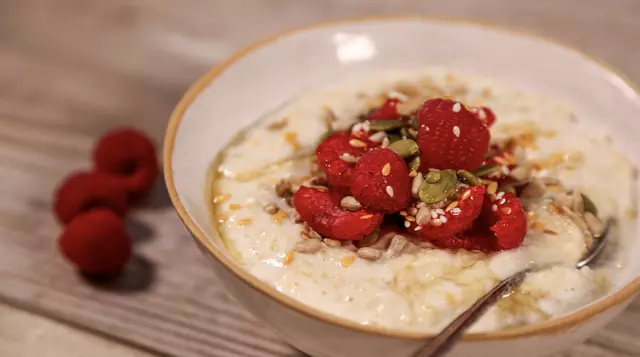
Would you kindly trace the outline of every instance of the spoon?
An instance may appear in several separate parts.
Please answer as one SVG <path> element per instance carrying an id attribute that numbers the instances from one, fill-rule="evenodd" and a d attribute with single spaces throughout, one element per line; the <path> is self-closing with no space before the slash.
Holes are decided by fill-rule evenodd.
<path id="1" fill-rule="evenodd" d="M 468 309 L 461 314 L 424 347 L 414 354 L 412 357 L 439 357 L 443 356 L 452 349 L 455 344 L 461 337 L 466 329 L 474 323 L 492 306 L 503 297 L 510 295 L 513 291 L 524 279 L 530 272 L 543 270 L 553 266 L 553 264 L 536 267 L 531 267 L 520 271 L 510 276 L 503 280 L 489 292 L 478 300 Z M 586 253 L 581 260 L 576 263 L 576 268 L 580 269 L 586 266 L 596 258 L 600 254 L 606 243 L 608 234 L 611 226 L 611 220 L 609 219 L 605 222 L 605 227 L 601 234 L 594 236 L 594 243 Z"/>

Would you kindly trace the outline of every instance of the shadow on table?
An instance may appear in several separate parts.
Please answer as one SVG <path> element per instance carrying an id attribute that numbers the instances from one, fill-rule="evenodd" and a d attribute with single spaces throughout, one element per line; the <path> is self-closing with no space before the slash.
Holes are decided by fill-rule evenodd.
<path id="1" fill-rule="evenodd" d="M 86 281 L 98 289 L 118 293 L 135 293 L 142 292 L 149 289 L 154 283 L 157 277 L 155 264 L 143 256 L 134 253 L 123 274 L 116 279 L 112 279 L 101 277 L 83 275 L 83 277 Z"/>

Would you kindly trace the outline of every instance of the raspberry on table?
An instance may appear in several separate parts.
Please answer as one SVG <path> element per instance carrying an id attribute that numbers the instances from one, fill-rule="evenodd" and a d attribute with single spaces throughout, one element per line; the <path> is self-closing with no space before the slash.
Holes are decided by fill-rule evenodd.
<path id="1" fill-rule="evenodd" d="M 365 153 L 357 163 L 352 176 L 351 193 L 361 204 L 370 209 L 387 213 L 392 213 L 397 212 L 405 208 L 411 200 L 411 183 L 412 179 L 409 175 L 409 170 L 404 160 L 396 153 L 390 149 L 374 149 Z"/>
<path id="2" fill-rule="evenodd" d="M 98 208 L 106 208 L 112 211 L 118 216 L 123 217 L 128 208 L 128 197 L 126 189 L 113 177 L 109 175 L 98 173 L 93 173 L 81 172 L 73 174 L 66 178 L 56 191 L 54 201 L 54 211 L 56 216 L 61 223 L 66 224 L 78 215 L 90 210 Z"/>
<path id="3" fill-rule="evenodd" d="M 123 220 L 110 210 L 99 208 L 76 216 L 68 225 L 59 238 L 58 247 L 61 253 L 83 273 L 91 276 L 104 277 L 113 277 L 120 274 L 130 259 L 132 248 L 132 243 L 126 232 Z"/>
<path id="4" fill-rule="evenodd" d="M 449 169 L 473 171 L 481 165 L 489 148 L 490 134 L 487 125 L 460 103 L 447 99 L 432 99 L 425 102 L 417 114 L 419 126 L 417 141 L 420 148 L 421 170 L 426 171 L 431 168 L 440 169 Z"/>
<path id="5" fill-rule="evenodd" d="M 377 229 L 385 216 L 381 213 L 365 209 L 361 209 L 354 212 L 345 209 L 340 206 L 340 202 L 343 197 L 339 194 L 322 189 L 301 186 L 295 194 L 293 198 L 294 207 L 303 220 L 315 231 L 325 237 L 343 240 L 360 240 Z"/>
<path id="6" fill-rule="evenodd" d="M 146 136 L 138 130 L 130 128 L 126 128 L 113 131 L 102 137 L 96 144 L 93 154 L 93 159 L 96 171 L 113 175 L 119 178 L 122 183 L 130 193 L 144 193 L 152 188 L 159 173 L 159 168 L 155 148 L 152 141 Z"/>

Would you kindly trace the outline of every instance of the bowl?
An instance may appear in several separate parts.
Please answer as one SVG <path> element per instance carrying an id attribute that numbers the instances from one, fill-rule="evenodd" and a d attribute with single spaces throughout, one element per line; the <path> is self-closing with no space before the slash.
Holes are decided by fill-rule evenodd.
<path id="1" fill-rule="evenodd" d="M 587 120 L 606 120 L 621 150 L 625 151 L 636 165 L 640 162 L 640 142 L 635 138 L 640 129 L 640 96 L 632 85 L 608 66 L 555 41 L 492 26 L 459 21 L 416 17 L 380 17 L 341 21 L 295 29 L 260 41 L 238 52 L 209 71 L 190 88 L 173 112 L 166 133 L 164 151 L 164 170 L 167 187 L 176 210 L 231 295 L 255 315 L 270 324 L 286 342 L 315 357 L 389 356 L 408 357 L 431 337 L 425 334 L 400 332 L 379 327 L 359 324 L 326 314 L 282 294 L 242 269 L 225 249 L 211 222 L 205 197 L 207 172 L 216 155 L 238 131 L 270 110 L 304 90 L 352 76 L 360 76 L 386 69 L 410 69 L 431 65 L 480 74 L 563 99 L 575 108 L 576 115 Z M 450 356 L 541 356 L 555 353 L 584 340 L 619 314 L 640 290 L 640 260 L 630 260 L 610 294 L 572 313 L 544 322 L 495 332 L 467 334 L 452 352 Z M 629 257 L 640 254 L 640 240 L 635 240 L 628 250 Z"/>

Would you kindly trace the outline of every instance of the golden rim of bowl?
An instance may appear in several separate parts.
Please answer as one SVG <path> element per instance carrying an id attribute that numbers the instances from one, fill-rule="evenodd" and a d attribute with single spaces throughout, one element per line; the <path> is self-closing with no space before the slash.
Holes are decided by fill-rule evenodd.
<path id="1" fill-rule="evenodd" d="M 243 282 L 256 291 L 306 316 L 334 325 L 376 335 L 404 339 L 426 339 L 435 335 L 413 332 L 403 332 L 392 329 L 360 324 L 349 320 L 320 311 L 279 292 L 241 268 L 238 264 L 217 249 L 189 215 L 180 200 L 173 180 L 172 157 L 174 143 L 177 131 L 186 110 L 206 87 L 235 62 L 259 48 L 270 44 L 281 38 L 309 30 L 343 24 L 380 21 L 421 20 L 444 23 L 462 24 L 491 29 L 519 36 L 538 39 L 564 48 L 600 66 L 620 78 L 638 94 L 640 90 L 625 76 L 611 66 L 571 46 L 550 38 L 527 32 L 491 24 L 459 19 L 406 15 L 382 15 L 325 22 L 294 28 L 258 41 L 235 53 L 211 69 L 192 85 L 175 108 L 170 118 L 165 134 L 163 155 L 165 181 L 172 202 L 180 218 L 196 240 L 205 247 L 208 253 L 212 255 Z M 636 277 L 633 281 L 616 292 L 569 315 L 538 323 L 491 332 L 465 334 L 462 340 L 477 341 L 511 339 L 537 335 L 552 334 L 568 330 L 584 323 L 594 316 L 623 303 L 640 291 L 640 277 Z"/>

